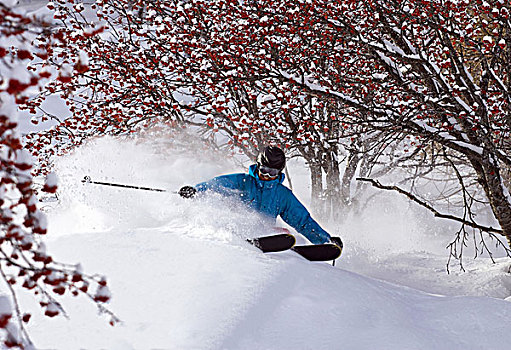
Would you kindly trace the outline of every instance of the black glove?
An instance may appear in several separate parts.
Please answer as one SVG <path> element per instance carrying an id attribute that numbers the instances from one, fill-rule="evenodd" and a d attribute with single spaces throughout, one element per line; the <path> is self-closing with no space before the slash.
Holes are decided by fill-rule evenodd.
<path id="1" fill-rule="evenodd" d="M 330 237 L 330 243 L 334 244 L 341 248 L 341 251 L 343 247 L 343 243 L 340 237 Z"/>
<path id="2" fill-rule="evenodd" d="M 190 186 L 183 186 L 178 192 L 179 195 L 184 198 L 190 198 L 194 197 L 197 192 L 197 191 L 194 187 Z"/>

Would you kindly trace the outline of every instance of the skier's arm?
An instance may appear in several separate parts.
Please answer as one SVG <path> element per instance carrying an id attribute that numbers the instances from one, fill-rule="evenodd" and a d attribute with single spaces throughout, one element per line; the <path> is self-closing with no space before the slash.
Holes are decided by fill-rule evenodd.
<path id="1" fill-rule="evenodd" d="M 306 237 L 311 242 L 315 244 L 322 244 L 330 241 L 330 235 L 313 219 L 308 211 L 298 199 L 294 195 L 290 190 L 286 196 L 285 202 L 280 213 L 281 218 L 298 232 Z"/>
<path id="2" fill-rule="evenodd" d="M 223 195 L 230 196 L 237 195 L 242 189 L 243 184 L 244 174 L 230 174 L 216 177 L 208 181 L 200 183 L 194 186 L 198 192 L 204 192 L 210 190 L 218 193 Z"/>

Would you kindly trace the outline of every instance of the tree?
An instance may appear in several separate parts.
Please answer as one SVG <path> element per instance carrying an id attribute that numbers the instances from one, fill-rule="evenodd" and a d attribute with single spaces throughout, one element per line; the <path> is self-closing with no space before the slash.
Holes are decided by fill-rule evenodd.
<path id="1" fill-rule="evenodd" d="M 38 299 L 45 316 L 54 317 L 65 312 L 58 299 L 63 295 L 69 293 L 75 296 L 82 295 L 96 303 L 100 311 L 110 315 L 112 324 L 118 320 L 103 304 L 111 298 L 105 277 L 85 274 L 80 265 L 65 264 L 55 261 L 46 248 L 41 238 L 47 231 L 47 220 L 45 215 L 39 208 L 31 172 L 33 168 L 33 160 L 28 151 L 23 148 L 17 118 L 17 106 L 25 104 L 35 91 L 41 89 L 49 74 L 46 70 L 32 71 L 27 69 L 27 63 L 48 56 L 55 46 L 64 47 L 65 43 L 58 33 L 52 33 L 48 24 L 36 18 L 17 13 L 2 2 L 0 8 L 0 203 L 0 275 L 11 293 L 11 302 L 5 296 L 0 299 L 0 327 L 3 331 L 2 338 L 3 346 L 23 348 L 33 346 L 24 324 L 30 321 L 31 313 L 23 311 L 17 301 L 17 295 L 21 290 L 32 293 Z M 43 191 L 53 193 L 58 189 L 55 174 L 48 174 Z M 32 40 L 37 36 L 39 44 L 32 46 Z"/>
<path id="2" fill-rule="evenodd" d="M 501 228 L 497 229 L 477 225 L 467 203 L 464 224 L 492 233 L 501 233 L 509 240 L 511 236 L 511 205 L 509 193 L 500 170 L 501 166 L 509 167 L 511 158 L 509 146 L 509 83 L 509 4 L 496 1 L 488 2 L 477 1 L 460 3 L 432 1 L 386 2 L 374 1 L 354 9 L 354 2 L 347 2 L 344 9 L 352 11 L 337 12 L 338 18 L 326 18 L 322 23 L 350 33 L 354 44 L 377 68 L 382 78 L 377 81 L 366 75 L 368 85 L 377 83 L 372 91 L 373 97 L 371 105 L 363 103 L 362 96 L 351 91 L 324 91 L 328 97 L 333 95 L 355 107 L 370 112 L 364 123 L 375 129 L 391 128 L 421 137 L 423 143 L 433 141 L 450 151 L 444 155 L 447 159 L 453 154 L 462 158 L 476 177 Z M 375 16 L 363 16 L 371 11 Z M 464 182 L 460 177 L 460 186 L 464 187 Z"/>

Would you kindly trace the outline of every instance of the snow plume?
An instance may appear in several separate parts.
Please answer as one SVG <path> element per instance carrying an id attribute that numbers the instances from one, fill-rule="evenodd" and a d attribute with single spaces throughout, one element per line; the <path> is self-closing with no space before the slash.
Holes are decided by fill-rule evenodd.
<path id="1" fill-rule="evenodd" d="M 112 228 L 124 228 L 128 230 L 135 225 L 140 226 L 153 227 L 168 223 L 172 226 L 177 219 L 181 224 L 185 221 L 191 236 L 196 234 L 198 225 L 206 237 L 216 231 L 219 236 L 229 235 L 220 232 L 241 221 L 242 217 L 248 217 L 246 211 L 239 212 L 239 206 L 217 196 L 210 196 L 206 201 L 184 201 L 174 192 L 184 185 L 194 185 L 223 173 L 246 171 L 241 165 L 236 165 L 225 156 L 205 149 L 203 144 L 195 137 L 188 134 L 182 135 L 178 134 L 169 139 L 163 138 L 150 142 L 130 140 L 121 141 L 111 138 L 98 139 L 79 149 L 71 156 L 60 160 L 57 165 L 57 172 L 61 186 L 66 189 L 61 195 L 61 205 L 77 212 L 77 219 L 60 226 L 60 219 L 65 220 L 67 214 L 55 218 L 57 222 L 56 227 L 66 227 L 65 231 L 54 230 L 54 234 L 69 233 L 69 224 L 79 232 L 102 231 Z M 141 186 L 168 190 L 171 193 L 165 193 L 126 189 L 82 183 L 83 176 L 90 176 L 93 181 L 107 182 Z M 218 205 L 224 209 L 223 215 L 219 215 Z M 233 219 L 237 214 L 240 220 Z M 256 218 L 254 225 L 261 219 Z"/>

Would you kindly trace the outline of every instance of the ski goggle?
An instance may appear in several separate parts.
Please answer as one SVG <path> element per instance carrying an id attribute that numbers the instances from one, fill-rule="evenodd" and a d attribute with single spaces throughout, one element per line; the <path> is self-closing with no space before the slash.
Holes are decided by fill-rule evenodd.
<path id="1" fill-rule="evenodd" d="M 259 172 L 263 175 L 264 175 L 272 177 L 276 177 L 280 174 L 281 170 L 264 166 L 259 166 Z"/>

